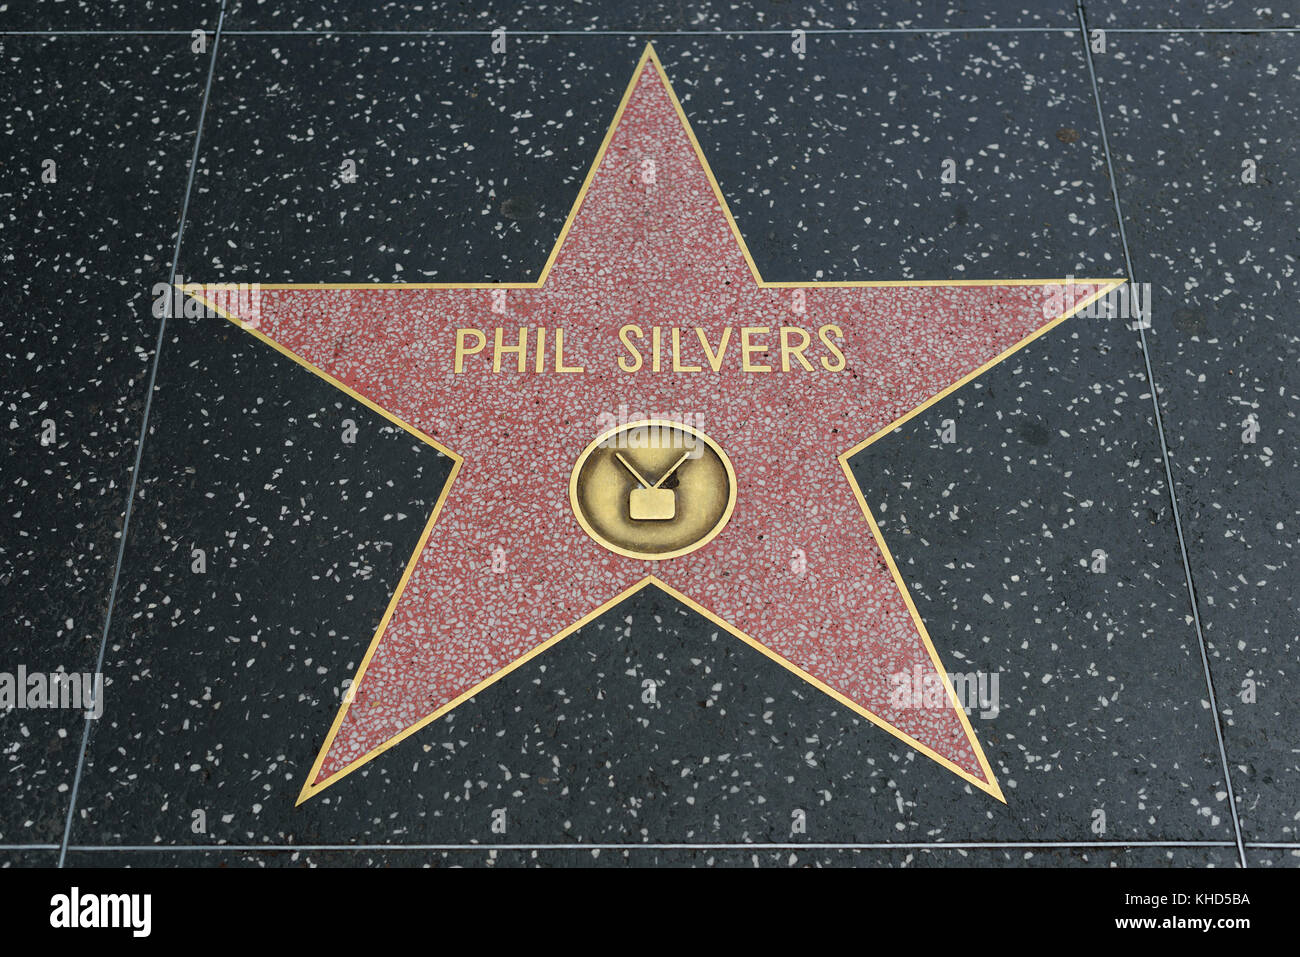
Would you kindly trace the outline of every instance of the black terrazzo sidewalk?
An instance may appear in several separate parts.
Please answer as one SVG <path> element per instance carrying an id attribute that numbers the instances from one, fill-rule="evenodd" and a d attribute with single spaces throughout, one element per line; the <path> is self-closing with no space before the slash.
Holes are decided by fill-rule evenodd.
<path id="1" fill-rule="evenodd" d="M 76 710 L 0 710 L 0 863 L 5 866 L 606 865 L 1223 867 L 1300 865 L 1300 606 L 1299 318 L 1295 293 L 1300 241 L 1300 42 L 1288 4 L 1215 3 L 1204 15 L 1155 3 L 988 3 L 539 5 L 261 2 L 82 3 L 0 4 L 0 82 L 7 161 L 0 165 L 3 451 L 0 480 L 1 671 L 104 671 L 107 709 L 89 728 Z M 971 720 L 1009 801 L 1002 806 L 656 590 L 640 593 L 303 806 L 292 803 L 450 469 L 448 461 L 290 361 L 214 319 L 168 319 L 160 353 L 152 289 L 172 278 L 276 282 L 531 280 L 542 269 L 647 39 L 653 41 L 761 271 L 772 280 L 1120 277 L 1151 285 L 1152 322 L 1144 337 L 1120 319 L 1075 317 L 860 454 L 850 463 L 948 667 L 999 675 L 999 707 Z M 321 424 L 345 416 L 367 425 L 361 445 L 339 445 Z M 647 713 L 640 683 L 650 676 L 663 688 Z M 507 26 L 508 53 L 491 54 L 491 29 Z M 940 184 L 937 169 L 958 157 L 958 183 Z M 792 28 L 808 29 L 803 56 L 790 52 Z M 507 835 L 490 829 L 500 807 L 510 806 Z M 937 440 L 944 419 L 957 422 L 957 443 Z M 206 574 L 191 573 L 193 548 L 205 550 Z M 338 180 L 350 157 L 359 182 Z"/>

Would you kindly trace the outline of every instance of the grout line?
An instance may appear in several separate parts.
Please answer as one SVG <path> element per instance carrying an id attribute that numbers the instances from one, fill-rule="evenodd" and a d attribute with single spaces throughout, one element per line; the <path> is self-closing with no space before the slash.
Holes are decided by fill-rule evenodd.
<path id="1" fill-rule="evenodd" d="M 801 27 L 759 29 L 674 30 L 602 29 L 575 30 L 557 29 L 526 30 L 509 28 L 508 35 L 532 37 L 703 37 L 786 36 L 797 28 L 809 35 L 862 35 L 988 33 L 1075 32 L 1072 25 L 1056 26 L 962 26 L 843 28 Z M 492 30 L 421 29 L 363 30 L 329 29 L 221 29 L 224 36 L 385 37 L 492 37 Z M 1300 34 L 1300 27 L 1239 26 L 1235 27 L 1098 27 L 1109 33 L 1136 34 Z M 192 29 L 174 29 L 0 30 L 0 37 L 103 36 L 191 36 Z M 211 35 L 215 35 L 215 28 L 195 27 Z"/>
<path id="2" fill-rule="evenodd" d="M 1191 608 L 1219 750 L 1241 868 L 1248 866 L 1223 732 L 1221 715 L 1218 706 L 1191 568 L 1190 557 L 1182 525 L 1171 461 L 1159 400 L 1159 389 L 1154 373 L 1143 322 L 1137 322 L 1137 328 L 1147 378 L 1150 386 L 1154 420 L 1159 440 L 1171 508 L 1185 574 L 1185 581 Z M 1088 39 L 1088 31 L 1083 3 L 1079 0 L 1077 8 L 1083 46 L 1091 82 L 1108 173 L 1111 182 L 1114 211 L 1117 219 L 1128 281 L 1131 286 L 1136 282 L 1129 244 L 1127 239 L 1119 194 L 1119 187 L 1110 149 L 1099 87 Z"/>
<path id="3" fill-rule="evenodd" d="M 44 30 L 37 29 L 25 30 L 0 30 L 0 37 L 47 37 L 70 36 L 76 37 L 127 36 L 192 36 L 194 30 L 201 30 L 206 34 L 214 34 L 215 30 L 204 27 L 196 27 L 192 30 L 186 29 L 116 29 L 60 30 L 56 29 Z"/>
<path id="4" fill-rule="evenodd" d="M 228 851 L 233 852 L 340 851 L 463 851 L 592 850 L 596 849 L 629 850 L 810 850 L 926 850 L 1067 848 L 1096 849 L 1141 847 L 1164 848 L 1236 848 L 1233 841 L 1065 841 L 967 842 L 771 843 L 738 842 L 734 843 L 658 843 L 470 844 L 382 844 L 373 843 L 296 845 L 292 844 L 214 845 L 69 845 L 67 850 L 82 853 L 119 852 L 123 853 Z M 1254 850 L 1300 850 L 1300 842 L 1264 842 L 1246 841 L 1243 847 Z M 32 844 L 0 844 L 0 852 L 61 850 L 58 843 Z"/>
<path id="5" fill-rule="evenodd" d="M 917 34 L 1049 32 L 1074 33 L 1072 23 L 1058 26 L 952 26 L 852 28 L 792 26 L 787 28 L 646 30 L 633 28 L 587 29 L 515 29 L 506 27 L 509 36 L 546 37 L 551 36 L 574 37 L 625 37 L 631 39 L 649 37 L 669 37 L 788 36 L 797 29 L 811 35 Z M 221 30 L 225 36 L 404 37 L 493 37 L 493 29 L 381 29 L 250 28 Z M 175 28 L 155 30 L 26 30 L 0 31 L 0 36 L 37 36 L 162 35 L 191 36 L 192 29 Z M 213 29 L 194 27 L 210 33 Z"/>
<path id="6" fill-rule="evenodd" d="M 332 851 L 440 851 L 667 850 L 930 850 L 1064 848 L 1083 849 L 1101 849 L 1143 847 L 1164 848 L 1231 848 L 1235 846 L 1232 841 L 1114 841 L 1090 842 L 1011 841 L 1007 842 L 873 842 L 869 843 L 795 842 L 760 843 L 752 842 L 720 843 L 586 843 L 580 842 L 537 844 L 326 844 L 304 845 L 289 844 L 135 845 L 77 845 L 70 848 L 78 852 L 198 852 L 221 851 L 239 852 Z"/>
<path id="7" fill-rule="evenodd" d="M 97 675 L 103 672 L 107 643 L 126 549 L 148 427 L 156 378 L 163 346 L 167 319 L 165 311 L 160 321 L 155 346 L 155 353 L 147 382 L 145 400 L 134 463 L 129 483 L 121 533 L 95 671 Z M 174 284 L 189 203 L 197 167 L 203 126 L 212 85 L 225 10 L 223 0 L 213 44 L 209 67 L 198 117 L 196 133 L 169 274 L 169 284 Z M 58 865 L 63 868 L 66 858 L 90 735 L 94 722 L 86 718 L 65 824 Z"/>
<path id="8" fill-rule="evenodd" d="M 55 843 L 50 843 L 46 844 L 22 844 L 0 845 L 0 852 L 9 851 L 25 851 L 29 850 L 46 851 L 52 851 L 59 850 L 62 845 Z"/>
<path id="9" fill-rule="evenodd" d="M 1109 33 L 1138 34 L 1148 34 L 1169 33 L 1173 34 L 1190 33 L 1225 34 L 1233 33 L 1256 34 L 1289 33 L 1300 34 L 1300 30 L 1296 27 L 1269 27 L 1265 26 L 1249 27 L 1178 27 L 1174 28 L 1156 27 L 1095 27 Z"/>
<path id="10" fill-rule="evenodd" d="M 647 37 L 698 37 L 761 36 L 788 37 L 796 28 L 808 35 L 938 34 L 976 32 L 1074 32 L 1072 27 L 1023 26 L 1019 27 L 918 27 L 842 28 L 799 27 L 759 29 L 669 30 L 604 29 L 577 30 L 565 29 L 538 30 L 507 29 L 509 36 L 546 37 L 550 36 L 573 37 L 626 37 L 632 39 Z M 234 34 L 245 36 L 273 35 L 278 36 L 299 34 L 322 36 L 433 36 L 492 37 L 492 30 L 331 30 L 249 29 L 229 31 Z"/>

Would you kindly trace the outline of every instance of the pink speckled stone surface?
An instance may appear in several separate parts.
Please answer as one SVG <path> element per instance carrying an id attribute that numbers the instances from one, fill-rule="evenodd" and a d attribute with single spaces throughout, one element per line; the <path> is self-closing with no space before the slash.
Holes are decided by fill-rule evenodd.
<path id="1" fill-rule="evenodd" d="M 313 783 L 325 781 L 652 573 L 726 622 L 981 780 L 986 777 L 955 709 L 892 707 L 889 675 L 934 667 L 836 457 L 1045 325 L 1043 288 L 1034 286 L 809 287 L 799 314 L 793 289 L 757 285 L 659 75 L 647 63 L 544 287 L 506 291 L 506 313 L 494 312 L 491 289 L 290 289 L 263 294 L 261 332 L 462 456 L 465 462 Z M 738 476 L 737 506 L 729 525 L 708 545 L 684 557 L 651 563 L 614 555 L 586 536 L 569 509 L 568 482 L 577 455 L 622 408 L 628 417 L 685 418 L 728 452 Z M 491 371 L 491 330 L 501 325 L 512 342 L 519 327 L 546 327 L 548 350 L 562 327 L 565 362 L 586 368 L 580 375 L 547 371 L 519 373 L 508 356 L 501 373 Z M 781 371 L 777 327 L 798 326 L 811 331 L 813 370 Z M 617 368 L 618 329 L 629 322 L 645 329 L 646 366 L 631 374 Z M 776 371 L 742 372 L 738 328 L 769 326 L 769 352 L 754 357 Z M 489 346 L 456 375 L 452 360 L 458 326 L 486 330 Z M 816 329 L 830 323 L 842 328 L 845 370 L 822 368 Z M 710 370 L 693 327 L 701 327 L 715 348 L 724 326 L 734 331 L 720 371 Z M 664 327 L 665 368 L 651 371 L 647 336 L 654 325 Z M 671 328 L 682 327 L 682 361 L 705 371 L 672 372 Z M 790 565 L 796 549 L 806 554 L 806 572 L 796 575 Z M 645 161 L 654 161 L 654 183 L 644 182 Z M 505 571 L 491 568 L 499 546 Z"/>

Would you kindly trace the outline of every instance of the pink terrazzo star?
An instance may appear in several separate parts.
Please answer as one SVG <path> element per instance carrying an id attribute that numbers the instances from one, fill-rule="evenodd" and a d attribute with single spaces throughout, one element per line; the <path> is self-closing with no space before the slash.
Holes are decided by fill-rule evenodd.
<path id="1" fill-rule="evenodd" d="M 764 283 L 756 272 L 653 51 L 648 49 L 541 281 L 506 286 L 264 287 L 258 334 L 434 440 L 460 460 L 445 495 L 298 799 L 312 796 L 639 587 L 660 586 L 999 800 L 1002 793 L 965 716 L 942 683 L 939 703 L 900 696 L 896 676 L 937 675 L 940 663 L 843 460 L 942 392 L 970 377 L 1112 284 L 1078 282 L 1064 310 L 1044 312 L 1044 283 L 968 284 Z M 586 535 L 569 508 L 568 483 L 576 458 L 611 417 L 676 419 L 698 427 L 728 452 L 738 477 L 735 513 L 717 538 L 688 555 L 655 563 L 619 556 Z M 522 373 L 512 353 L 493 371 L 493 329 L 515 345 L 520 329 L 547 330 L 542 372 L 531 347 Z M 620 328 L 640 326 L 643 367 L 630 373 L 618 366 Z M 484 330 L 487 346 L 454 371 L 457 329 Z M 808 330 L 807 365 L 781 352 L 781 326 Z M 771 371 L 743 370 L 741 327 L 760 327 L 749 363 Z M 651 329 L 663 328 L 660 370 L 651 368 Z M 554 342 L 563 329 L 563 363 L 583 372 L 555 372 Z M 682 329 L 676 371 L 671 346 L 673 328 Z M 817 333 L 828 328 L 844 366 Z M 696 328 L 714 351 L 714 370 Z M 715 355 L 727 327 L 728 347 Z"/>

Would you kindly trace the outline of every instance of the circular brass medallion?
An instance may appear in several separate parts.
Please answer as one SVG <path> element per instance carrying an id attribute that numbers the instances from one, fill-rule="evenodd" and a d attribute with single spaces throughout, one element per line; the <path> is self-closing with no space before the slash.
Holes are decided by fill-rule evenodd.
<path id="1" fill-rule="evenodd" d="M 698 430 L 672 421 L 642 420 L 614 428 L 597 437 L 579 456 L 570 478 L 570 502 L 578 522 L 595 541 L 617 554 L 640 559 L 667 559 L 693 552 L 714 538 L 728 522 L 736 502 L 736 477 L 730 461 L 718 444 Z"/>

